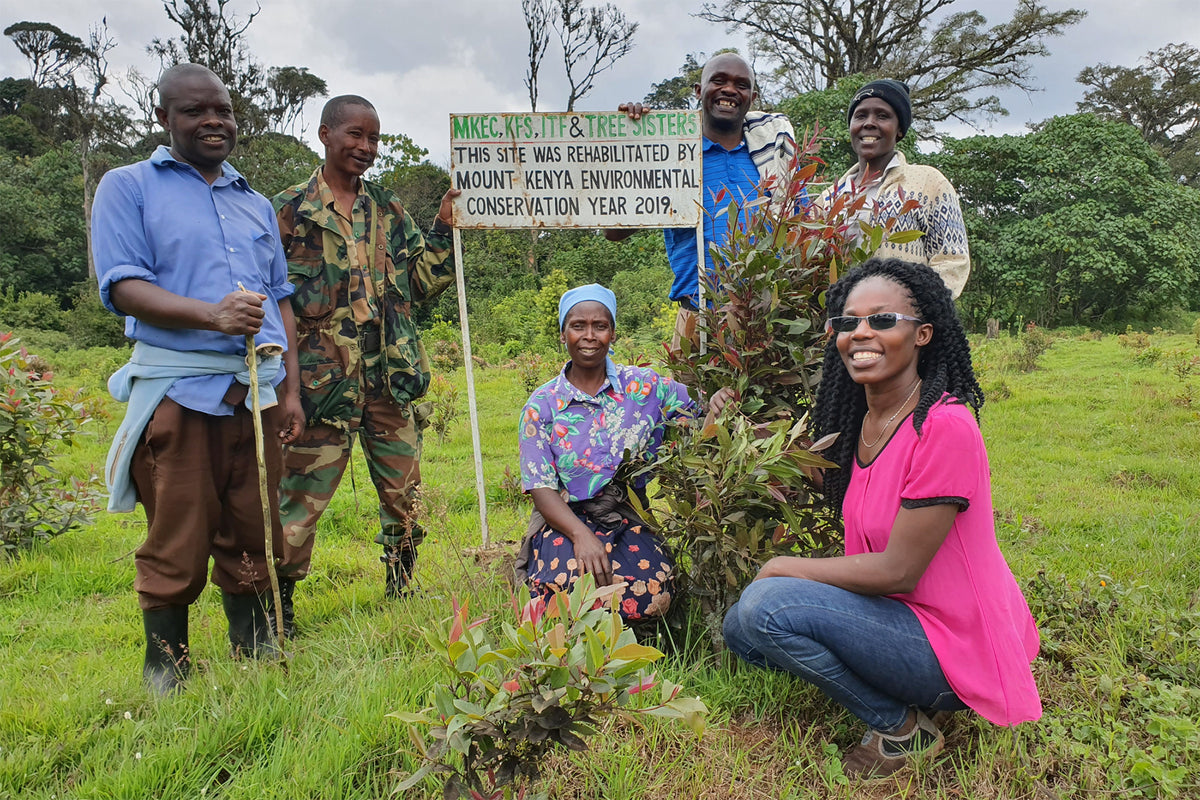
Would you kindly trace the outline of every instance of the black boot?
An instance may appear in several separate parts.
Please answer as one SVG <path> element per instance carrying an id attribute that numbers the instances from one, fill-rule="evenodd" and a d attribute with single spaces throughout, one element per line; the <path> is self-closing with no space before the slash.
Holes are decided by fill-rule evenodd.
<path id="1" fill-rule="evenodd" d="M 279 588 L 283 621 L 283 634 L 285 639 L 294 639 L 296 635 L 293 601 L 293 595 L 296 584 L 296 580 L 280 577 L 279 582 Z"/>
<path id="2" fill-rule="evenodd" d="M 386 574 L 385 591 L 385 597 L 389 599 L 396 599 L 408 596 L 411 592 L 409 585 L 415 568 L 416 550 L 410 545 L 400 545 L 394 546 L 384 545 L 384 554 L 380 559 L 385 565 Z"/>
<path id="3" fill-rule="evenodd" d="M 168 606 L 142 612 L 147 643 L 143 671 L 143 681 L 156 695 L 165 696 L 182 688 L 191 666 L 188 640 L 188 606 Z"/>
<path id="4" fill-rule="evenodd" d="M 247 656 L 256 658 L 277 656 L 279 651 L 269 618 L 273 606 L 270 593 L 260 596 L 253 594 L 233 594 L 222 590 L 223 605 L 229 624 L 229 638 L 231 643 L 232 655 L 236 658 Z"/>

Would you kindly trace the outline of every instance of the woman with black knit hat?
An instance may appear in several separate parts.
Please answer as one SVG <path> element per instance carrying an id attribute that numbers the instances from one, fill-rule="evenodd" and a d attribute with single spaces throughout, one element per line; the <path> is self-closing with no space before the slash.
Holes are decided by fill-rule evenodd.
<path id="1" fill-rule="evenodd" d="M 894 232 L 917 230 L 925 234 L 915 241 L 907 243 L 885 243 L 875 254 L 882 257 L 894 257 L 927 264 L 940 275 L 956 298 L 961 292 L 970 272 L 970 258 L 966 231 L 957 193 L 942 173 L 933 167 L 908 163 L 896 145 L 907 133 L 913 121 L 908 85 L 896 80 L 882 79 L 865 84 L 853 97 L 847 113 L 852 148 L 859 161 L 824 194 L 825 201 L 840 193 L 865 194 L 868 201 L 862 213 L 849 223 L 856 228 L 858 219 L 875 226 L 895 216 Z M 921 207 L 903 214 L 901 209 L 907 199 L 915 199 Z"/>
<path id="2" fill-rule="evenodd" d="M 839 468 L 824 471 L 825 498 L 845 523 L 845 556 L 828 558 L 777 557 L 766 563 L 723 620 L 728 647 L 749 664 L 785 671 L 811 683 L 868 725 L 866 736 L 841 761 L 847 777 L 866 778 L 892 775 L 917 755 L 933 756 L 944 746 L 940 725 L 951 712 L 968 708 L 997 725 L 1009 726 L 1040 718 L 1042 707 L 1030 666 L 1040 644 L 1033 617 L 996 541 L 987 455 L 976 417 L 984 399 L 972 369 L 969 347 L 948 288 L 927 265 L 875 257 L 848 273 L 827 292 L 829 336 L 813 418 L 815 435 L 840 434 L 824 455 Z"/>

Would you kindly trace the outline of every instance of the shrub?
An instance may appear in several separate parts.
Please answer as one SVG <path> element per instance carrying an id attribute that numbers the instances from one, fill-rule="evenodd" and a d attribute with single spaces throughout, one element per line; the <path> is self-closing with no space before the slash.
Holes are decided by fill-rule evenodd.
<path id="1" fill-rule="evenodd" d="M 477 340 L 483 342 L 516 342 L 520 350 L 534 346 L 543 324 L 536 306 L 537 291 L 530 289 L 520 289 L 504 297 L 491 306 L 487 314 L 478 320 L 478 332 L 473 331 L 472 344 L 475 345 Z"/>
<path id="2" fill-rule="evenodd" d="M 432 405 L 428 415 L 429 425 L 437 435 L 439 445 L 443 444 L 450 425 L 461 415 L 462 410 L 459 403 L 460 393 L 456 385 L 441 375 L 434 375 L 430 384 L 426 402 Z"/>
<path id="3" fill-rule="evenodd" d="M 75 288 L 72 295 L 72 309 L 65 314 L 64 328 L 71 338 L 71 346 L 77 348 L 106 347 L 121 347 L 127 344 L 124 318 L 114 314 L 104 307 L 100 300 L 96 282 L 92 280 L 80 283 Z"/>
<path id="4" fill-rule="evenodd" d="M 536 352 L 523 352 L 516 357 L 514 361 L 522 386 L 526 392 L 530 394 L 550 378 L 557 363 Z"/>
<path id="5" fill-rule="evenodd" d="M 676 549 L 689 554 L 686 576 L 688 596 L 699 599 L 704 622 L 715 650 L 722 647 L 721 625 L 724 615 L 744 586 L 752 580 L 762 563 L 780 554 L 832 555 L 840 541 L 840 530 L 832 524 L 820 498 L 810 489 L 805 467 L 828 464 L 802 445 L 807 431 L 807 418 L 756 423 L 747 416 L 733 413 L 723 422 L 693 436 L 686 434 L 667 444 L 654 467 L 666 509 L 640 509 L 647 521 L 660 529 Z M 638 507 L 636 495 L 630 495 L 631 502 Z"/>
<path id="6" fill-rule="evenodd" d="M 1121 346 L 1134 350 L 1136 352 L 1150 346 L 1151 342 L 1150 335 L 1144 332 L 1133 330 L 1132 326 L 1127 325 L 1125 332 L 1118 335 L 1118 341 Z"/>
<path id="7" fill-rule="evenodd" d="M 570 287 L 565 273 L 560 269 L 554 269 L 543 281 L 535 299 L 535 304 L 538 314 L 536 343 L 542 348 L 551 348 L 557 346 L 560 340 L 560 330 L 558 322 L 558 308 L 561 297 Z"/>
<path id="8" fill-rule="evenodd" d="M 666 509 L 656 515 L 662 532 L 683 558 L 689 594 L 698 596 L 714 646 L 721 647 L 720 626 L 724 613 L 763 562 L 774 555 L 833 552 L 841 543 L 841 532 L 802 468 L 828 464 L 808 448 L 808 411 L 814 401 L 826 337 L 823 331 L 825 291 L 843 269 L 866 258 L 885 241 L 912 241 L 919 233 L 892 234 L 890 226 L 867 228 L 858 243 L 856 214 L 867 204 L 864 196 L 840 195 L 829 205 L 810 202 L 820 191 L 816 135 L 801 143 L 795 169 L 786 184 L 774 185 L 772 202 L 759 202 L 746 226 L 732 226 L 727 246 L 713 249 L 714 268 L 705 275 L 705 306 L 696 317 L 708 340 L 707 352 L 694 353 L 689 342 L 668 357 L 668 365 L 677 378 L 706 398 L 725 386 L 733 388 L 740 402 L 721 423 L 706 432 L 679 428 L 667 434 L 671 443 L 660 454 L 655 472 Z M 739 219 L 740 207 L 730 202 L 729 219 Z M 648 465 L 636 465 L 634 473 L 652 468 Z M 910 200 L 902 214 L 916 206 Z"/>
<path id="9" fill-rule="evenodd" d="M 1200 371 L 1200 357 L 1189 350 L 1181 348 L 1165 352 L 1162 357 L 1168 372 L 1176 378 L 1179 384 L 1180 393 L 1174 398 L 1176 403 L 1182 406 L 1190 406 L 1194 404 L 1196 390 L 1190 377 Z"/>
<path id="10" fill-rule="evenodd" d="M 50 295 L 39 292 L 17 292 L 10 286 L 4 293 L 0 294 L 0 316 L 7 328 L 31 328 L 43 330 L 62 331 L 64 327 L 64 315 L 56 298 Z"/>
<path id="11" fill-rule="evenodd" d="M 52 465 L 53 457 L 59 446 L 70 445 L 89 415 L 77 396 L 66 396 L 51 386 L 52 374 L 36 363 L 10 333 L 0 336 L 0 498 L 0 548 L 9 555 L 18 548 L 31 546 L 35 542 L 48 540 L 78 526 L 89 523 L 100 502 L 94 475 L 84 482 L 55 475 Z"/>
<path id="12" fill-rule="evenodd" d="M 70 351 L 72 345 L 70 337 L 67 333 L 60 331 L 31 328 L 14 327 L 6 330 L 20 340 L 28 351 L 36 353 L 55 354 L 55 361 L 58 355 Z"/>
<path id="13" fill-rule="evenodd" d="M 1197 345 L 1200 346 L 1200 317 L 1197 317 L 1193 324 L 1192 328 L 1192 332 L 1195 339 Z"/>
<path id="14" fill-rule="evenodd" d="M 439 372 L 451 372 L 464 365 L 464 357 L 462 349 L 458 342 L 454 340 L 436 339 L 429 343 L 428 351 L 432 367 Z"/>
<path id="15" fill-rule="evenodd" d="M 590 573 L 577 580 L 570 594 L 558 592 L 549 601 L 538 597 L 522 607 L 512 599 L 517 624 L 503 623 L 499 637 L 488 632 L 486 619 L 470 620 L 467 604 L 452 600 L 452 616 L 442 630 L 425 636 L 447 670 L 449 683 L 433 687 L 429 707 L 418 713 L 397 712 L 389 715 L 409 724 L 410 737 L 426 763 L 395 790 L 402 793 L 432 774 L 445 775 L 444 797 L 524 797 L 524 787 L 538 780 L 540 764 L 551 751 L 588 749 L 585 737 L 594 735 L 603 718 L 631 712 L 681 719 L 698 733 L 702 732 L 707 709 L 699 699 L 680 697 L 680 687 L 645 671 L 664 654 L 654 648 L 638 644 L 632 631 L 624 626 L 615 608 L 620 593 L 617 586 L 597 588 Z M 652 688 L 660 682 L 660 703 L 649 707 L 631 708 L 634 696 Z M 432 741 L 423 740 L 421 731 L 426 729 Z"/>
<path id="16" fill-rule="evenodd" d="M 109 377 L 129 360 L 132 348 L 127 344 L 119 348 L 109 347 L 94 347 L 83 349 L 59 349 L 47 348 L 45 352 L 54 369 L 55 374 L 60 378 L 69 380 L 71 385 L 80 385 L 103 390 Z M 29 350 L 35 349 L 30 343 Z"/>
<path id="17" fill-rule="evenodd" d="M 666 302 L 661 305 L 651 324 L 651 331 L 656 340 L 660 342 L 669 342 L 673 334 L 677 313 L 677 307 L 674 303 Z"/>
<path id="18" fill-rule="evenodd" d="M 616 327 L 618 335 L 627 336 L 651 328 L 662 303 L 666 288 L 671 285 L 673 275 L 669 268 L 655 266 L 640 270 L 622 270 L 613 275 L 610 287 L 617 298 L 617 312 Z"/>
<path id="19" fill-rule="evenodd" d="M 998 402 L 1006 400 L 1010 398 L 1012 394 L 1011 389 L 1003 379 L 993 382 L 981 383 L 981 387 L 988 402 Z"/>
<path id="20" fill-rule="evenodd" d="M 1053 338 L 1045 329 L 1030 321 L 1018 338 L 1018 348 L 1016 358 L 1017 367 L 1023 372 L 1030 372 L 1036 369 L 1038 359 L 1053 343 Z"/>
<path id="21" fill-rule="evenodd" d="M 487 495 L 488 503 L 505 506 L 518 510 L 522 505 L 531 503 L 531 497 L 524 492 L 519 474 L 512 471 L 511 466 L 506 465 L 502 477 L 489 488 Z"/>
<path id="22" fill-rule="evenodd" d="M 1157 363 L 1163 358 L 1165 354 L 1163 349 L 1157 345 L 1150 345 L 1134 351 L 1133 359 L 1136 363 L 1146 366 L 1151 366 Z"/>

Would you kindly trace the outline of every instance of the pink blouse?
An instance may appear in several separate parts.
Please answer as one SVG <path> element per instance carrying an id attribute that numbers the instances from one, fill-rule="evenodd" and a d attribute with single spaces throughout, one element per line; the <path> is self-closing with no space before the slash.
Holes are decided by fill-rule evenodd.
<path id="1" fill-rule="evenodd" d="M 912 592 L 890 596 L 907 604 L 918 617 L 951 687 L 963 702 L 994 724 L 1011 725 L 1040 718 L 1043 709 L 1030 667 L 1039 649 L 1038 632 L 1026 602 L 998 546 L 995 536 L 988 461 L 982 437 L 969 406 L 942 401 L 931 408 L 918 438 L 910 414 L 876 458 L 867 466 L 856 462 L 843 504 L 847 555 L 885 550 L 896 516 L 902 506 L 910 508 L 949 502 L 961 507 L 946 538 Z"/>

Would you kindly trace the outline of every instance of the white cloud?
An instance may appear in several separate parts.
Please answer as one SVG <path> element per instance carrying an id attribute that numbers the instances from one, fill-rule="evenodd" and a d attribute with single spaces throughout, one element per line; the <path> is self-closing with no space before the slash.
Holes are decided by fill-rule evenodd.
<path id="1" fill-rule="evenodd" d="M 363 94 L 378 106 L 385 131 L 407 133 L 439 163 L 447 159 L 449 113 L 522 110 L 528 105 L 523 79 L 526 66 L 526 34 L 519 0 L 380 0 L 368 4 L 349 0 L 263 0 L 263 8 L 247 34 L 253 56 L 267 66 L 304 66 L 328 82 L 331 93 Z M 1000 94 L 1012 115 L 982 127 L 988 133 L 1020 132 L 1027 122 L 1073 111 L 1082 89 L 1073 80 L 1081 68 L 1101 61 L 1131 66 L 1142 54 L 1171 42 L 1200 43 L 1200 5 L 1193 0 L 1096 0 L 1085 4 L 1046 0 L 1052 9 L 1087 5 L 1089 16 L 1063 36 L 1046 42 L 1052 55 L 1033 63 L 1034 80 L 1046 90 L 1029 96 L 1014 91 Z M 693 16 L 701 10 L 702 0 L 613 0 L 639 27 L 633 52 L 600 77 L 592 94 L 581 102 L 584 109 L 608 109 L 646 94 L 652 84 L 674 75 L 688 53 L 736 46 L 746 52 L 743 38 Z M 158 66 L 144 51 L 151 38 L 177 34 L 157 0 L 61 0 L 35 5 L 22 0 L 0 0 L 0 28 L 22 19 L 48 21 L 82 37 L 104 15 L 119 45 L 110 55 L 114 76 L 132 64 L 152 75 Z M 561 59 L 553 44 L 543 66 L 540 110 L 562 110 L 566 92 Z M 1015 0 L 963 0 L 952 9 L 978 8 L 993 25 L 1010 18 Z M 9 40 L 0 41 L 0 76 L 28 74 L 26 62 Z M 307 140 L 315 145 L 320 102 L 308 110 Z M 232 0 L 233 13 L 244 17 L 254 6 L 252 0 Z"/>

